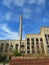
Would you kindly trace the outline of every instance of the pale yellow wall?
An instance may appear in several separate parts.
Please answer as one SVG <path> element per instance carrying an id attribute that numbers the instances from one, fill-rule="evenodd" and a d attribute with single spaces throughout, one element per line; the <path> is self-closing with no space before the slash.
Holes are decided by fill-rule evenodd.
<path id="1" fill-rule="evenodd" d="M 43 35 L 48 34 L 49 34 L 49 27 L 41 27 L 40 32 L 40 34 L 27 34 L 26 36 L 26 40 L 22 40 L 21 43 L 23 46 L 24 44 L 24 48 L 21 48 L 21 51 L 25 51 L 26 56 L 27 54 L 27 38 L 30 38 L 30 54 L 32 54 L 32 50 L 31 45 L 32 47 L 31 42 L 31 38 L 34 38 L 35 42 L 34 40 L 35 44 L 35 51 L 37 54 L 36 43 L 36 38 L 40 39 L 39 40 L 39 45 L 40 49 L 41 49 L 40 38 L 44 39 L 43 40 L 43 43 L 44 47 L 45 55 L 47 55 L 47 46 L 45 38 L 45 36 Z M 16 44 L 18 44 L 18 52 L 20 52 L 20 40 L 0 40 L 0 45 L 2 43 L 6 44 L 7 42 L 10 46 L 12 44 L 13 45 L 13 49 L 15 49 Z M 41 50 L 40 51 L 41 54 Z"/>

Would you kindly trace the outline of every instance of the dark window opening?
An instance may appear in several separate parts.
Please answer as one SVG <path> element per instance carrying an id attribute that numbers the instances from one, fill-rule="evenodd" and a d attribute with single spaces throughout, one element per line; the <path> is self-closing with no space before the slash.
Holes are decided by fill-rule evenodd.
<path id="1" fill-rule="evenodd" d="M 47 47 L 49 48 L 49 44 Z"/>
<path id="2" fill-rule="evenodd" d="M 30 42 L 27 42 L 27 45 L 30 45 Z"/>
<path id="3" fill-rule="evenodd" d="M 34 49 L 34 46 L 32 46 L 32 49 Z"/>
<path id="4" fill-rule="evenodd" d="M 32 50 L 32 53 L 35 53 L 35 50 Z"/>
<path id="5" fill-rule="evenodd" d="M 40 37 L 40 41 L 43 41 L 42 37 L 41 39 Z"/>
<path id="6" fill-rule="evenodd" d="M 34 41 L 34 38 L 32 38 L 31 41 Z"/>
<path id="7" fill-rule="evenodd" d="M 27 45 L 27 49 L 30 49 L 29 45 L 28 47 Z"/>
<path id="8" fill-rule="evenodd" d="M 36 44 L 39 44 L 39 42 L 36 42 Z"/>
<path id="9" fill-rule="evenodd" d="M 36 40 L 37 41 L 39 41 L 37 37 Z"/>
<path id="10" fill-rule="evenodd" d="M 38 51 L 37 49 L 37 53 L 40 53 L 39 49 Z"/>
<path id="11" fill-rule="evenodd" d="M 30 42 L 32 43 L 33 46 L 34 44 L 34 42 Z"/>
<path id="12" fill-rule="evenodd" d="M 27 41 L 30 41 L 29 37 L 28 39 L 27 37 Z"/>
<path id="13" fill-rule="evenodd" d="M 24 45 L 21 45 L 21 47 L 24 47 Z"/>
<path id="14" fill-rule="evenodd" d="M 27 53 L 30 54 L 30 50 L 28 50 Z"/>
<path id="15" fill-rule="evenodd" d="M 16 44 L 16 49 L 18 49 L 18 44 Z"/>

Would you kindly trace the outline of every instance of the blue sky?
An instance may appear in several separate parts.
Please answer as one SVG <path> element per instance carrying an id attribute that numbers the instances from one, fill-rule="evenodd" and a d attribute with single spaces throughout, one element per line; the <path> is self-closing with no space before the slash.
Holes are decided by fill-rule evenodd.
<path id="1" fill-rule="evenodd" d="M 43 26 L 49 26 L 49 0 L 0 0 L 0 40 L 11 39 L 19 39 L 19 30 L 20 16 L 22 13 L 23 17 L 23 39 L 24 39 L 26 34 L 34 34 L 35 33 L 36 34 L 40 32 L 40 27 Z"/>

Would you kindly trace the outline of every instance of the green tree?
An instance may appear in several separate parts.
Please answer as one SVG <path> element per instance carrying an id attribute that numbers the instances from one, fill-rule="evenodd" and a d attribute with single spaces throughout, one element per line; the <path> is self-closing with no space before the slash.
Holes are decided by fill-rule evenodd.
<path id="1" fill-rule="evenodd" d="M 21 56 L 21 52 L 20 54 L 16 49 L 13 54 L 14 54 L 15 58 L 17 56 Z"/>

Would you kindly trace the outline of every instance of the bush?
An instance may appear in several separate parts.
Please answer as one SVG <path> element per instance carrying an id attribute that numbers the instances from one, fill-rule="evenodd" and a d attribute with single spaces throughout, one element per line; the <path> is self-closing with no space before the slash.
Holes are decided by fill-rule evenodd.
<path id="1" fill-rule="evenodd" d="M 4 56 L 0 55 L 0 62 L 4 62 L 6 60 L 6 56 Z"/>
<path id="2" fill-rule="evenodd" d="M 14 52 L 14 56 L 21 56 L 21 52 L 20 54 L 16 49 Z"/>

